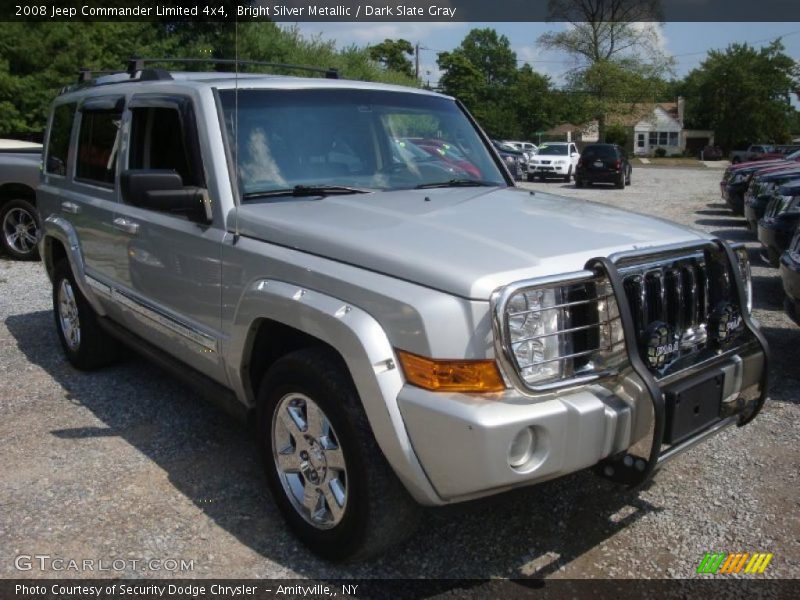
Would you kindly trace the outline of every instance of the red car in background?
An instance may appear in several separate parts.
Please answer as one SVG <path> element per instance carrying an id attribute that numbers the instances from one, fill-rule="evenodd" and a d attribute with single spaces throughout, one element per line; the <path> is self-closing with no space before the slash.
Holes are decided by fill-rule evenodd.
<path id="1" fill-rule="evenodd" d="M 454 166 L 464 171 L 473 177 L 480 179 L 482 175 L 479 169 L 471 162 L 467 158 L 457 147 L 443 140 L 435 139 L 410 139 L 414 144 L 429 154 Z"/>

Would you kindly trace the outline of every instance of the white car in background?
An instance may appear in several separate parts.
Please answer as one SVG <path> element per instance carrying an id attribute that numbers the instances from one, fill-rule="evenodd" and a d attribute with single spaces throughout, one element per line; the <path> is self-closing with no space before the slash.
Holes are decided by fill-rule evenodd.
<path id="1" fill-rule="evenodd" d="M 527 170 L 531 160 L 536 155 L 538 148 L 536 145 L 531 142 L 508 140 L 501 142 L 523 152 Z"/>
<path id="2" fill-rule="evenodd" d="M 575 172 L 580 155 L 574 142 L 553 142 L 540 145 L 536 156 L 529 161 L 528 170 L 528 180 L 532 181 L 537 175 L 542 181 L 549 177 L 561 177 L 564 181 L 569 182 Z"/>

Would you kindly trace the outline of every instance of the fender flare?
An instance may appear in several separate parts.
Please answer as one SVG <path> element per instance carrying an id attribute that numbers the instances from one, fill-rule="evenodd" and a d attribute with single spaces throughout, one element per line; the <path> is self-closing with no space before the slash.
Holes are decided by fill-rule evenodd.
<path id="1" fill-rule="evenodd" d="M 442 503 L 419 462 L 406 431 L 396 398 L 405 383 L 392 346 L 381 325 L 364 310 L 326 294 L 281 281 L 260 279 L 250 284 L 240 299 L 234 320 L 228 355 L 234 358 L 228 364 L 230 379 L 239 395 L 252 404 L 254 394 L 249 388 L 247 373 L 249 352 L 261 319 L 268 318 L 321 340 L 338 351 L 349 369 L 377 443 L 394 471 L 414 498 L 420 503 L 429 505 Z"/>
<path id="2" fill-rule="evenodd" d="M 85 266 L 77 234 L 71 223 L 63 218 L 52 214 L 42 221 L 43 233 L 39 245 L 40 254 L 49 278 L 52 280 L 54 265 L 52 261 L 52 254 L 49 250 L 54 240 L 58 242 L 63 246 L 75 280 L 81 292 L 98 315 L 105 316 L 106 312 L 88 283 L 85 273 Z"/>

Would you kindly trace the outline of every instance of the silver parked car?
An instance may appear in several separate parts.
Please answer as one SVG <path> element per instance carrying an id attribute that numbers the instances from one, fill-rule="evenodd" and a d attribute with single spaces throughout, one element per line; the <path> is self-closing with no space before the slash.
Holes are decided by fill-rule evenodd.
<path id="1" fill-rule="evenodd" d="M 623 485 L 640 485 L 670 458 L 730 425 L 744 425 L 758 413 L 767 395 L 767 351 L 763 336 L 750 317 L 750 276 L 747 254 L 710 235 L 608 207 L 517 188 L 486 135 L 455 99 L 423 90 L 346 80 L 216 73 L 171 73 L 136 62 L 128 72 L 83 83 L 54 101 L 39 199 L 45 227 L 40 249 L 52 283 L 56 327 L 67 359 L 78 369 L 96 369 L 115 359 L 120 342 L 153 358 L 238 415 L 254 415 L 272 496 L 292 529 L 316 554 L 336 560 L 374 555 L 412 532 L 418 505 L 446 505 L 544 481 L 588 467 Z M 458 158 L 398 149 L 398 140 L 435 138 L 458 149 Z M 53 133 L 71 129 L 67 141 Z"/>

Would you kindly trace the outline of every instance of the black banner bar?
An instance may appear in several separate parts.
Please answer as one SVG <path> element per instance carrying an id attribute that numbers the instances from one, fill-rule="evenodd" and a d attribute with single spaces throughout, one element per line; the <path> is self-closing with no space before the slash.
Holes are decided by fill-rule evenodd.
<path id="1" fill-rule="evenodd" d="M 582 21 L 578 12 L 580 5 L 591 4 L 599 20 L 610 21 L 707 22 L 800 21 L 800 0 L 635 0 L 486 0 L 197 0 L 19 0 L 1 3 L 0 21 L 132 21 L 149 20 L 237 22 L 259 20 L 281 22 L 542 22 Z"/>
<path id="2" fill-rule="evenodd" d="M 648 598 L 668 599 L 677 598 L 767 598 L 782 599 L 795 597 L 797 580 L 731 579 L 713 576 L 703 579 L 684 580 L 530 579 L 483 579 L 439 580 L 435 579 L 353 580 L 255 580 L 165 579 L 153 580 L 131 579 L 106 579 L 84 580 L 78 579 L 0 580 L 0 597 L 4 600 L 74 600 L 127 598 L 139 600 L 272 600 L 276 598 L 315 600 L 384 599 L 401 600 L 419 598 L 500 598 L 509 599 L 534 598 L 546 600 L 590 598 L 594 600 L 620 600 Z"/>

